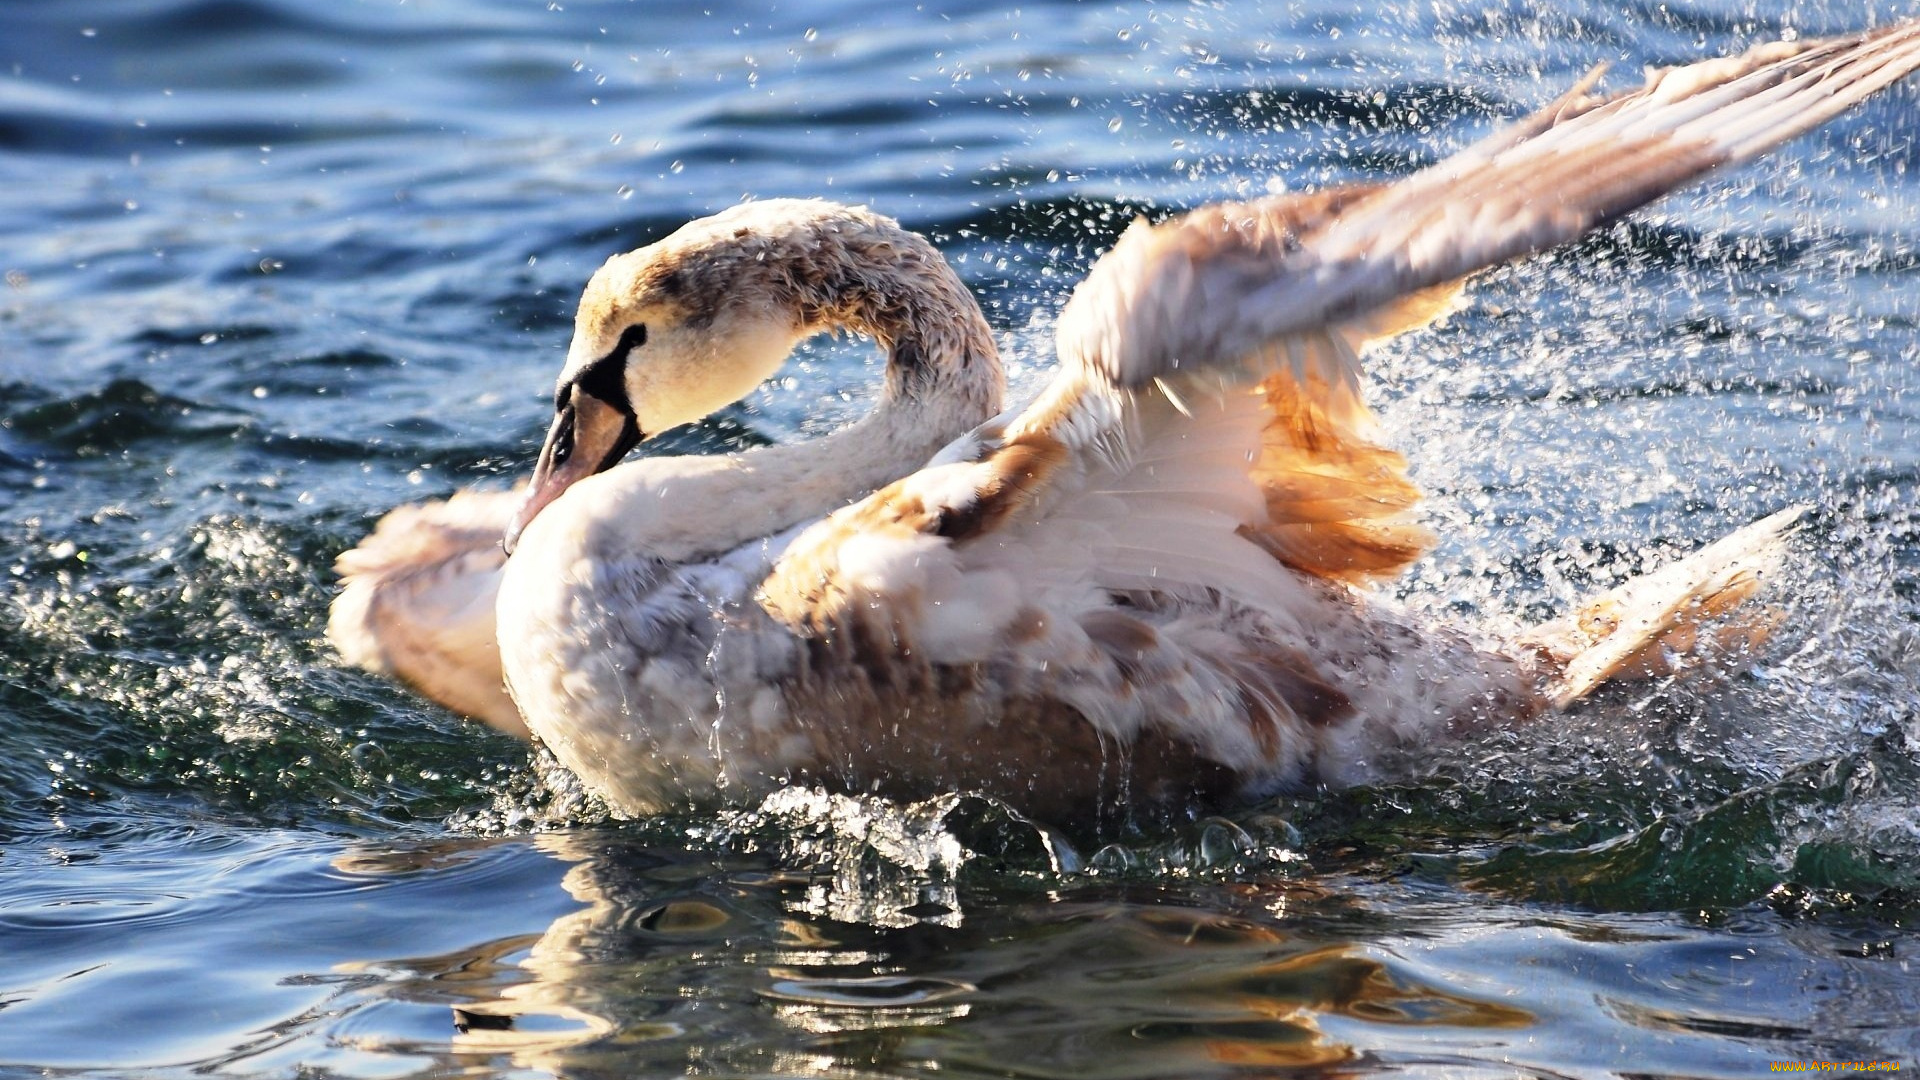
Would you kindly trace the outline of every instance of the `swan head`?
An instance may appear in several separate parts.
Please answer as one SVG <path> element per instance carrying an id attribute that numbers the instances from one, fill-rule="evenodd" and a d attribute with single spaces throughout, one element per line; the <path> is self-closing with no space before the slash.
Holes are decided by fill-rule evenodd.
<path id="1" fill-rule="evenodd" d="M 773 200 L 746 204 L 690 224 L 653 245 L 609 259 L 589 280 L 578 309 L 567 361 L 555 387 L 555 415 L 525 497 L 504 537 L 509 554 L 532 519 L 576 482 L 615 465 L 642 440 L 704 417 L 745 396 L 776 372 L 800 341 L 833 320 L 811 294 L 828 280 L 826 242 L 840 235 L 834 223 L 864 221 L 867 212 L 811 200 Z"/>

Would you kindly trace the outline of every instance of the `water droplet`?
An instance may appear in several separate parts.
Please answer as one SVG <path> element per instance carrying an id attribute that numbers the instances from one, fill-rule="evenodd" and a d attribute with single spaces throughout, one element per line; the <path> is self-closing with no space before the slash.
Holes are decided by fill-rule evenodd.
<path id="1" fill-rule="evenodd" d="M 1208 822 L 1202 832 L 1199 845 L 1200 860 L 1203 865 L 1214 868 L 1227 868 L 1246 856 L 1255 846 L 1250 836 L 1236 824 L 1223 818 L 1214 818 Z"/>
<path id="2" fill-rule="evenodd" d="M 1109 120 L 1107 127 L 1108 131 L 1112 133 L 1117 133 L 1123 128 L 1123 120 L 1117 116 Z"/>

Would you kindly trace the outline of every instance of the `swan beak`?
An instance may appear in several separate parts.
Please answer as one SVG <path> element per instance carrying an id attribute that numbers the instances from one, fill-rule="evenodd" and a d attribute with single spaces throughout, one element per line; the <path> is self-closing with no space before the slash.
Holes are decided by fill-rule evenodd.
<path id="1" fill-rule="evenodd" d="M 545 441 L 527 492 L 509 523 L 502 543 L 506 552 L 511 556 L 525 527 L 546 507 L 575 483 L 616 464 L 643 438 L 633 414 L 576 387 L 565 405 L 559 409 Z"/>

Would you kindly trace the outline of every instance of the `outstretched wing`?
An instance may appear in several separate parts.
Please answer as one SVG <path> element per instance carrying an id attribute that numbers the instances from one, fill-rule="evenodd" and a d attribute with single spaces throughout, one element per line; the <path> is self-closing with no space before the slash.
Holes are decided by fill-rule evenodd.
<path id="1" fill-rule="evenodd" d="M 1587 95 L 1592 77 L 1539 113 L 1443 162 L 1395 183 L 1208 207 L 1156 227 L 1137 222 L 1097 264 L 1063 311 L 1056 337 L 1064 370 L 1032 404 L 961 439 L 926 468 L 833 515 L 797 539 L 762 590 L 765 607 L 803 632 L 829 630 L 855 611 L 902 628 L 923 653 L 963 662 L 1014 629 L 1047 590 L 1213 590 L 1283 611 L 1288 597 L 1318 578 L 1354 580 L 1393 573 L 1422 550 L 1424 535 L 1402 515 L 1418 498 L 1398 455 L 1375 444 L 1360 392 L 1360 346 L 1445 311 L 1457 281 L 1479 269 L 1569 240 L 1721 165 L 1748 160 L 1920 68 L 1920 23 L 1840 39 L 1768 45 L 1732 58 L 1652 72 L 1642 89 L 1608 99 Z"/>
<path id="2" fill-rule="evenodd" d="M 1217 368 L 1252 356 L 1281 338 L 1368 313 L 1414 292 L 1579 236 L 1719 166 L 1745 161 L 1825 121 L 1920 67 L 1920 22 L 1838 39 L 1768 44 L 1736 57 L 1653 71 L 1642 89 L 1607 99 L 1584 92 L 1596 75 L 1513 128 L 1359 200 L 1283 197 L 1204 210 L 1156 229 L 1137 224 L 1094 269 L 1063 313 L 1058 335 L 1062 362 L 1133 389 L 1195 365 Z"/>

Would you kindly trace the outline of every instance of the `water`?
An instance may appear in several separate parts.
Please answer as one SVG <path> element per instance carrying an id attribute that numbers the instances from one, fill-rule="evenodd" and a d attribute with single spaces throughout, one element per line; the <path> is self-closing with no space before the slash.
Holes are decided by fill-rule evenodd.
<path id="1" fill-rule="evenodd" d="M 1466 619 L 1535 619 L 1654 560 L 1794 501 L 1814 504 L 1773 646 L 1757 663 L 1613 693 L 1575 714 L 1401 762 L 1377 785 L 1291 797 L 1097 847 L 963 796 L 908 808 L 793 791 L 747 814 L 610 824 L 510 741 L 467 727 L 380 680 L 342 670 L 321 641 L 332 559 L 392 504 L 515 477 L 529 466 L 578 287 L 602 258 L 752 193 L 864 200 L 937 238 L 985 304 L 1023 387 L 1042 377 L 1048 328 L 1068 287 L 1132 214 L 1415 167 L 1608 59 L 1618 71 L 1888 17 L 1885 6 L 1742 3 L 1097 4 L 831 3 L 790 10 L 731 5 L 65 0 L 0 11 L 0 850 L 0 1074 L 73 1076 L 762 1075 L 1231 1076 L 1330 1066 L 1342 1074 L 1751 1076 L 1773 1060 L 1920 1061 L 1920 521 L 1917 99 L 1910 89 L 1581 246 L 1483 279 L 1468 312 L 1378 361 L 1380 411 L 1412 458 L 1446 542 L 1402 588 L 1409 602 Z M 820 342 L 755 398 L 676 440 L 680 451 L 798 438 L 858 412 L 874 369 L 861 342 Z"/>

